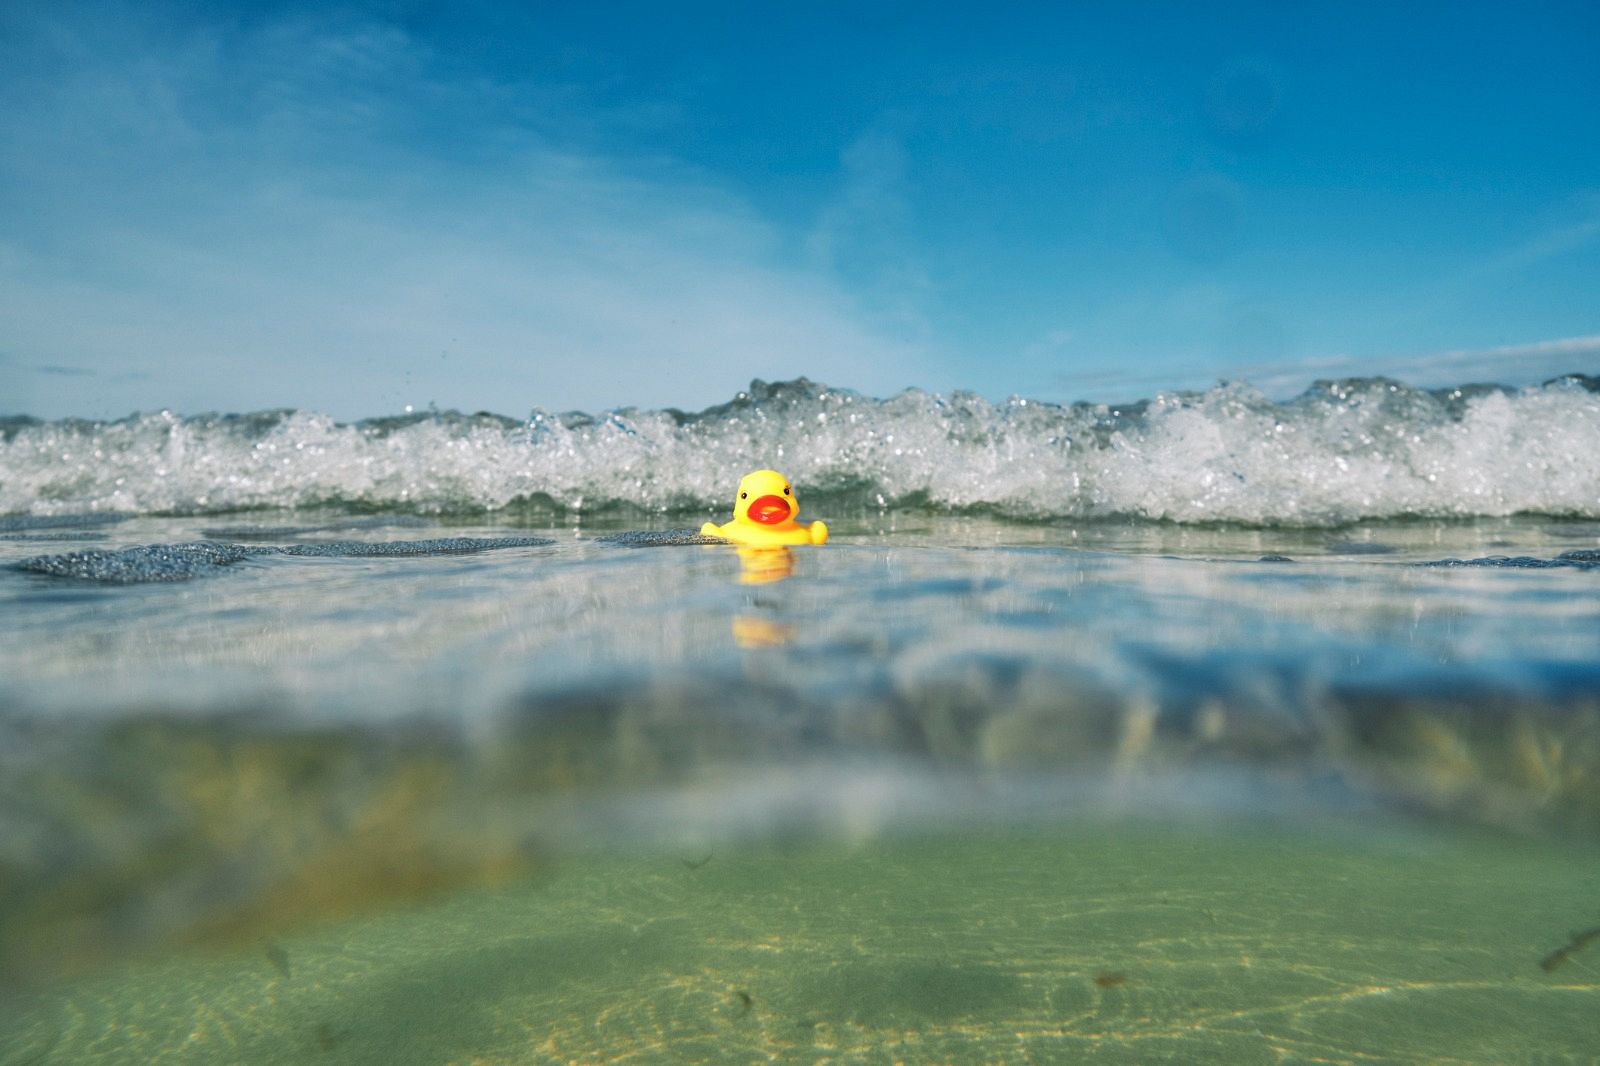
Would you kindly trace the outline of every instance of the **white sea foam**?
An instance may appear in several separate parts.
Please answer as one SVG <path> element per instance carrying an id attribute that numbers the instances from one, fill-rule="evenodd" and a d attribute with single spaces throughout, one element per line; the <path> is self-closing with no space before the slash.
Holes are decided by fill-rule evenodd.
<path id="1" fill-rule="evenodd" d="M 1132 405 L 1054 405 L 1016 398 L 996 404 L 971 394 L 940 395 L 910 390 L 883 401 L 800 381 L 753 387 L 732 402 L 695 414 L 625 409 L 593 416 L 535 411 L 525 420 L 450 412 L 340 424 L 318 413 L 286 412 L 184 418 L 166 412 L 109 422 L 11 420 L 0 424 L 0 513 L 46 515 L 90 512 L 193 513 L 330 504 L 429 513 L 492 511 L 523 504 L 586 512 L 622 506 L 665 513 L 721 507 L 739 475 L 759 465 L 784 469 L 812 505 L 927 506 L 1032 519 L 1127 516 L 1183 522 L 1320 525 L 1403 515 L 1460 516 L 1530 513 L 1600 517 L 1600 399 L 1593 378 L 1573 377 L 1518 390 L 1488 387 L 1425 391 L 1381 378 L 1319 384 L 1292 401 L 1276 404 L 1246 384 L 1224 384 L 1199 393 L 1164 393 Z"/>

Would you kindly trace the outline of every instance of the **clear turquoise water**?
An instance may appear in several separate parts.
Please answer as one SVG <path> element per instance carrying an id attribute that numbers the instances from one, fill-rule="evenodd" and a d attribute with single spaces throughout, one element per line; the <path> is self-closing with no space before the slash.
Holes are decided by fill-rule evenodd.
<path id="1" fill-rule="evenodd" d="M 1450 837 L 1387 821 L 1296 828 L 1131 821 L 1017 832 L 994 830 L 866 841 L 573 856 L 510 888 L 467 891 L 420 906 L 359 916 L 236 948 L 128 963 L 6 1005 L 6 1062 L 745 1062 L 768 1058 L 806 1062 L 1591 1062 L 1600 973 L 1582 956 L 1549 974 L 1538 965 L 1574 916 L 1593 913 L 1600 877 L 1592 852 L 1468 834 Z"/>
<path id="2" fill-rule="evenodd" d="M 1600 918 L 1600 572 L 1586 561 L 1600 541 L 1594 522 L 1537 518 L 1385 522 L 1301 531 L 1131 523 L 1014 523 L 905 512 L 843 515 L 827 548 L 752 559 L 724 546 L 632 546 L 600 539 L 626 525 L 266 511 L 235 519 L 167 517 L 11 530 L 0 561 L 202 540 L 315 551 L 98 556 L 96 575 L 185 580 L 115 582 L 0 569 L 0 1062 L 1151 1062 L 1590 1062 L 1600 1055 L 1600 942 L 1556 953 Z M 420 554 L 348 546 L 474 538 Z"/>

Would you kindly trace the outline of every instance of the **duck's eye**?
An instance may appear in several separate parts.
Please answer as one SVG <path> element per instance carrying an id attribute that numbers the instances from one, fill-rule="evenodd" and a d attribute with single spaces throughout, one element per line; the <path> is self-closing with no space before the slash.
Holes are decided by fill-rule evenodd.
<path id="1" fill-rule="evenodd" d="M 790 495 L 790 488 L 786 486 L 783 490 L 785 495 Z"/>
<path id="2" fill-rule="evenodd" d="M 748 492 L 741 492 L 740 499 L 746 499 L 748 496 Z"/>

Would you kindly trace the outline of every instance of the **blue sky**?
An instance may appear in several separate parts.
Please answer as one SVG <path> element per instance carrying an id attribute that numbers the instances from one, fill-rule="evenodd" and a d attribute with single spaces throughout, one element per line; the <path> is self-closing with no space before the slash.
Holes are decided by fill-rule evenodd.
<path id="1" fill-rule="evenodd" d="M 429 405 L 523 415 L 530 407 L 703 406 L 728 399 L 751 379 L 800 376 L 883 396 L 910 385 L 1052 400 L 1122 399 L 1239 376 L 1283 395 L 1318 377 L 1384 372 L 1426 385 L 1600 371 L 1600 8 L 1593 5 L 1056 5 L 630 5 L 69 3 L 0 5 L 0 412 L 103 417 L 166 407 L 186 412 L 301 407 L 349 418 Z"/>

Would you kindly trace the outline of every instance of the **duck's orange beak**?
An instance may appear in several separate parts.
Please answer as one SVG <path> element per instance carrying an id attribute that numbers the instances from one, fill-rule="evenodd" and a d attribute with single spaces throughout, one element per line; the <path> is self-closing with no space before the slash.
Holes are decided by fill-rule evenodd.
<path id="1" fill-rule="evenodd" d="M 781 523 L 791 515 L 791 505 L 782 497 L 774 495 L 765 495 L 751 502 L 747 510 L 748 517 L 753 521 L 763 524 L 773 525 Z"/>

